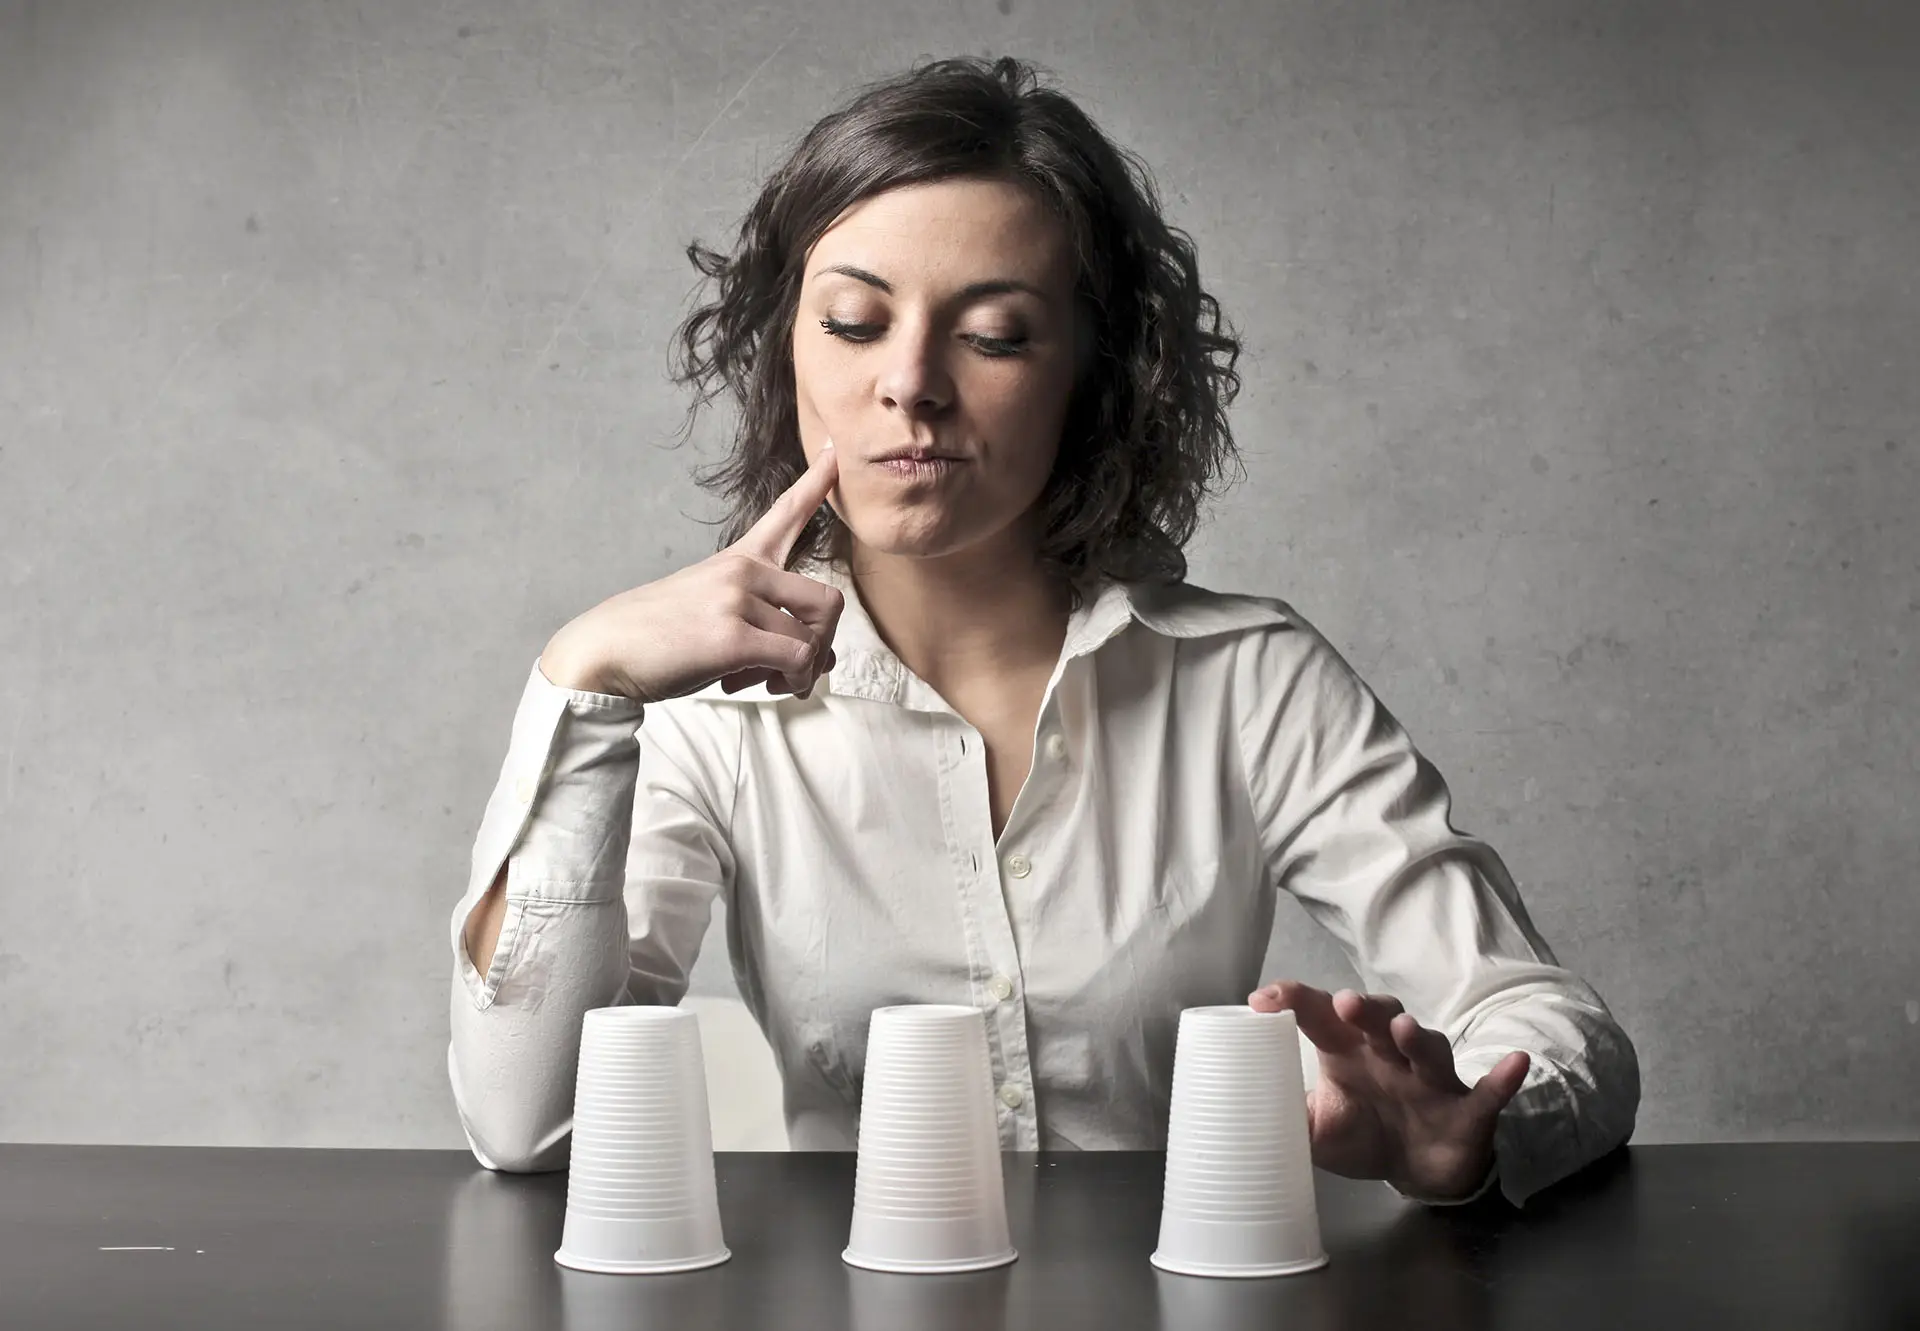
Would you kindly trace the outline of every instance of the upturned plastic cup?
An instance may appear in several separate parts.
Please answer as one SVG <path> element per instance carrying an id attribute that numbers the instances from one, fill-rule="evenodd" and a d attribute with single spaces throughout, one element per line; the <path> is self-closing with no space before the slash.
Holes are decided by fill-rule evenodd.
<path id="1" fill-rule="evenodd" d="M 981 1010 L 965 1006 L 909 1005 L 876 1009 L 870 1025 L 858 1132 L 854 1205 L 846 1263 L 878 1272 L 923 1273 L 983 1270 L 1013 1262 L 1017 1254 L 1010 1240 L 985 1025 Z"/>
<path id="2" fill-rule="evenodd" d="M 708 1104 L 698 1020 L 692 1012 L 661 1006 L 617 1006 L 589 1010 L 584 1017 L 577 1079 L 566 1210 L 557 1262 L 573 1269 L 607 1273 L 664 1273 L 700 1269 L 728 1260 L 717 1202 Z"/>
<path id="3" fill-rule="evenodd" d="M 1312 1270 L 1326 1264 L 1317 1213 L 1297 1026 L 1293 1012 L 1261 1013 L 1242 1005 L 1185 1009 L 1178 1026 L 1159 1246 L 1150 1259 L 1158 1268 L 1179 1274 L 1224 1277 L 1280 1276 Z"/>

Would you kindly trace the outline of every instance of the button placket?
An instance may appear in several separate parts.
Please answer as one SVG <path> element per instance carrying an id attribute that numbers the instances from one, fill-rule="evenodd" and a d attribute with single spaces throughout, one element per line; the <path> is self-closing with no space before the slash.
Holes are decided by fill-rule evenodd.
<path id="1" fill-rule="evenodd" d="M 1022 1114 L 1006 1103 L 1001 1088 L 1013 1086 L 1023 1106 L 1031 1103 L 1022 1086 L 1031 1080 L 1024 1006 L 1015 983 L 1022 970 L 989 814 L 984 750 L 975 732 L 956 716 L 961 732 L 940 740 L 941 801 L 950 852 L 961 887 L 967 964 L 987 1028 L 989 1060 L 996 1098 L 1002 1107 L 999 1129 L 1004 1150 L 1036 1150 L 1039 1143 L 1031 1109 Z"/>

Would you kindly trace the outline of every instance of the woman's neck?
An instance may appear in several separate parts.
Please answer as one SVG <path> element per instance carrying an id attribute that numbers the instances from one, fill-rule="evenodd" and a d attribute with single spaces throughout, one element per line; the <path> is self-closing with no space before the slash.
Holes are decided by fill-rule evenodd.
<path id="1" fill-rule="evenodd" d="M 951 699 L 984 679 L 1037 670 L 1052 671 L 1064 641 L 1070 606 L 1069 588 L 1035 560 L 1029 546 L 1009 541 L 991 547 L 933 559 L 880 554 L 854 543 L 850 563 L 860 599 L 881 638 L 914 674 Z"/>

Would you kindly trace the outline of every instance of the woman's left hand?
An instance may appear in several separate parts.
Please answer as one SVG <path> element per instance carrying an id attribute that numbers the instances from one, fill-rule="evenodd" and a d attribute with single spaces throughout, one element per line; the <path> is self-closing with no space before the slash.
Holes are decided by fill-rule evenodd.
<path id="1" fill-rule="evenodd" d="M 1520 1089 L 1530 1061 L 1525 1052 L 1509 1053 L 1470 1089 L 1457 1077 L 1450 1043 L 1440 1032 L 1421 1026 L 1394 997 L 1343 990 L 1334 994 L 1294 981 L 1279 981 L 1254 992 L 1248 1001 L 1257 1011 L 1293 1010 L 1300 1033 L 1319 1050 L 1319 1079 L 1307 1102 L 1313 1164 L 1346 1177 L 1386 1179 L 1409 1193 L 1437 1201 L 1466 1196 L 1478 1189 L 1492 1164 L 1496 1116 Z"/>

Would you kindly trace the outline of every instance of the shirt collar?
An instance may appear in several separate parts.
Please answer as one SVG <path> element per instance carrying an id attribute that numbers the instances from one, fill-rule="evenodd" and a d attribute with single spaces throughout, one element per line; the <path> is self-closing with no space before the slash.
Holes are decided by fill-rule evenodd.
<path id="1" fill-rule="evenodd" d="M 1062 666 L 1080 657 L 1090 656 L 1133 624 L 1168 638 L 1193 639 L 1290 622 L 1296 617 L 1287 603 L 1267 598 L 1222 594 L 1188 584 L 1142 584 L 1103 580 L 1089 589 L 1071 614 L 1062 653 Z M 835 668 L 815 686 L 838 696 L 906 706 L 915 710 L 951 711 L 930 687 L 911 673 L 880 636 L 848 573 L 839 565 L 818 562 L 798 570 L 843 592 L 844 606 L 834 637 Z M 693 696 L 711 700 L 744 703 L 778 703 L 789 698 L 759 686 L 729 696 L 716 684 Z"/>

